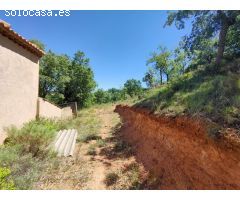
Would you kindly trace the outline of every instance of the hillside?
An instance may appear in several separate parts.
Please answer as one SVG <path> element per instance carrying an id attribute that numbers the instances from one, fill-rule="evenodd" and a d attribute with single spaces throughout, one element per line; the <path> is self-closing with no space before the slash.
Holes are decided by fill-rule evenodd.
<path id="1" fill-rule="evenodd" d="M 192 70 L 162 86 L 152 89 L 148 91 L 145 99 L 134 105 L 134 107 L 141 108 L 145 108 L 156 114 L 172 116 L 182 115 L 186 115 L 206 117 L 213 121 L 225 126 L 240 128 L 240 64 L 240 59 L 236 59 L 235 61 L 224 64 L 217 73 L 212 71 L 212 65 L 198 66 L 196 70 Z"/>

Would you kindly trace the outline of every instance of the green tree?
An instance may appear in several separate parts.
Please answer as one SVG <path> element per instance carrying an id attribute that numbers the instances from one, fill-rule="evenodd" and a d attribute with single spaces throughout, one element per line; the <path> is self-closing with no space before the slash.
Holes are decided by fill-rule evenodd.
<path id="1" fill-rule="evenodd" d="M 56 104 L 60 105 L 64 103 L 76 101 L 80 107 L 89 106 L 93 101 L 93 92 L 96 86 L 94 79 L 94 75 L 89 65 L 89 59 L 85 57 L 84 53 L 80 51 L 76 53 L 73 59 L 66 55 L 58 55 L 50 50 L 40 59 L 40 66 L 39 95 L 44 98 Z M 31 40 L 34 44 L 44 47 L 44 45 L 39 41 L 35 40 Z"/>
<path id="2" fill-rule="evenodd" d="M 29 41 L 34 44 L 40 49 L 44 51 L 45 51 L 45 46 L 41 41 L 34 39 L 33 39 L 29 40 Z"/>
<path id="3" fill-rule="evenodd" d="M 98 89 L 94 94 L 95 99 L 95 103 L 99 104 L 106 103 L 110 102 L 111 100 L 110 94 L 106 91 L 105 91 L 102 89 Z"/>
<path id="4" fill-rule="evenodd" d="M 149 67 L 147 72 L 146 72 L 144 77 L 143 78 L 143 82 L 146 82 L 146 85 L 150 88 L 152 88 L 156 86 L 156 77 L 155 70 L 153 68 Z"/>
<path id="5" fill-rule="evenodd" d="M 122 90 L 114 88 L 110 88 L 112 89 L 108 89 L 107 92 L 108 92 L 110 96 L 111 102 L 114 102 L 119 101 L 125 99 L 125 92 Z"/>
<path id="6" fill-rule="evenodd" d="M 224 52 L 228 33 L 230 29 L 233 29 L 239 26 L 240 20 L 240 11 L 231 11 L 218 10 L 214 11 L 183 11 L 169 12 L 167 21 L 165 25 L 172 25 L 174 22 L 178 29 L 184 29 L 184 24 L 186 19 L 192 19 L 192 30 L 190 35 L 185 37 L 186 44 L 186 48 L 190 49 L 191 52 L 198 49 L 199 45 L 201 44 L 202 40 L 211 39 L 218 37 L 218 46 L 216 56 L 216 64 L 219 65 L 223 57 Z"/>
<path id="7" fill-rule="evenodd" d="M 85 57 L 84 53 L 80 51 L 79 51 L 75 53 L 71 66 L 70 73 L 69 71 L 70 80 L 66 87 L 64 95 L 66 99 L 67 102 L 71 102 L 76 101 L 80 107 L 86 107 L 92 104 L 94 99 L 93 92 L 96 86 L 96 83 L 94 79 L 94 75 L 92 70 L 89 65 L 89 59 Z"/>
<path id="8" fill-rule="evenodd" d="M 65 90 L 71 79 L 70 74 L 71 65 L 71 61 L 69 57 L 65 55 L 57 55 L 51 51 L 49 51 L 40 61 L 40 70 L 39 91 L 39 95 L 44 98 L 48 99 L 48 100 L 57 104 L 61 104 L 65 102 Z"/>
<path id="9" fill-rule="evenodd" d="M 163 76 L 165 73 L 168 83 L 170 72 L 170 58 L 171 54 L 167 49 L 167 48 L 161 46 L 158 48 L 158 52 L 153 52 L 150 59 L 149 60 L 148 58 L 147 65 L 152 64 L 154 64 L 154 67 L 159 71 L 160 79 L 160 84 L 163 84 Z"/>
<path id="10" fill-rule="evenodd" d="M 137 96 L 135 95 L 140 95 L 142 93 L 142 89 L 141 82 L 138 80 L 132 79 L 130 79 L 126 81 L 124 85 L 124 89 L 126 90 L 126 93 L 132 97 Z"/>

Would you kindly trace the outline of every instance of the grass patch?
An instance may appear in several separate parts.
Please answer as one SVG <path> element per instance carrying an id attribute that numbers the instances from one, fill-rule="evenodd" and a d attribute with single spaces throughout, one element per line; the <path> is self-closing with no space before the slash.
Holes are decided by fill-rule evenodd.
<path id="1" fill-rule="evenodd" d="M 118 174 L 114 172 L 111 172 L 107 174 L 106 175 L 104 182 L 106 185 L 106 186 L 110 186 L 116 183 L 119 178 L 119 175 Z"/>
<path id="2" fill-rule="evenodd" d="M 78 142 L 82 142 L 86 143 L 92 140 L 96 140 L 101 138 L 98 135 L 101 127 L 101 121 L 97 114 L 96 113 L 96 109 L 93 107 L 90 108 L 81 110 L 80 110 L 77 117 L 72 119 L 62 120 L 58 123 L 61 124 L 61 129 L 66 128 L 72 128 L 77 129 L 78 133 L 77 143 Z"/>
<path id="3" fill-rule="evenodd" d="M 136 190 L 141 189 L 142 183 L 143 185 L 144 180 L 141 176 L 141 173 L 139 164 L 135 162 L 131 162 L 133 163 L 127 164 L 122 168 L 122 169 L 115 172 L 108 173 L 105 179 L 106 182 L 104 183 L 110 188 L 108 189 L 127 190 Z"/>
<path id="4" fill-rule="evenodd" d="M 94 140 L 98 140 L 102 138 L 95 133 L 84 133 L 82 134 L 78 137 L 78 142 L 82 142 L 87 143 L 90 141 Z"/>
<path id="5" fill-rule="evenodd" d="M 96 142 L 96 144 L 99 148 L 107 146 L 106 145 L 106 141 L 102 139 L 98 139 Z"/>
<path id="6" fill-rule="evenodd" d="M 130 145 L 126 142 L 122 140 L 118 139 L 114 146 L 113 151 L 116 153 L 122 153 L 127 156 L 128 154 L 128 156 L 132 154 L 132 150 Z"/>
<path id="7" fill-rule="evenodd" d="M 92 156 L 96 155 L 96 144 L 93 144 L 89 145 L 87 152 L 87 155 L 92 155 Z"/>

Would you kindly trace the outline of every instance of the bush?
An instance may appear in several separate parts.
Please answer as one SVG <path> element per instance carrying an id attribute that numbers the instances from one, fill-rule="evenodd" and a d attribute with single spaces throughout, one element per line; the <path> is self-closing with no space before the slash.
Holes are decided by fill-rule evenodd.
<path id="1" fill-rule="evenodd" d="M 85 134 L 81 134 L 79 137 L 78 141 L 81 142 L 88 143 L 89 141 L 101 139 L 102 138 L 95 133 L 88 133 L 90 134 L 87 133 Z"/>
<path id="2" fill-rule="evenodd" d="M 11 173 L 10 169 L 6 168 L 1 168 L 0 166 L 0 190 L 13 190 L 15 189 L 14 182 L 10 179 L 9 178 L 9 177 Z"/>
<path id="3" fill-rule="evenodd" d="M 58 123 L 53 120 L 45 119 L 38 119 L 40 120 L 35 120 L 28 123 L 24 125 L 22 129 L 17 129 L 14 127 L 7 129 L 8 135 L 8 137 L 6 141 L 6 144 L 10 146 L 21 145 L 22 154 L 23 153 L 30 153 L 35 157 L 41 157 L 46 156 L 49 150 L 47 148 L 50 143 L 54 137 L 59 128 L 58 127 Z"/>
<path id="4" fill-rule="evenodd" d="M 92 156 L 96 155 L 96 146 L 93 144 L 89 146 L 87 153 L 89 155 L 94 155 Z"/>
<path id="5" fill-rule="evenodd" d="M 0 147 L 0 167 L 5 168 L 11 169 L 11 173 L 9 172 L 7 176 L 14 184 L 14 188 L 19 189 L 31 189 L 34 182 L 36 182 L 45 168 L 46 164 L 50 164 L 54 160 L 53 157 L 57 156 L 50 150 L 49 146 L 53 139 L 56 133 L 59 129 L 60 124 L 54 120 L 41 119 L 24 124 L 22 129 L 17 129 L 13 127 L 7 129 L 8 137 L 6 140 L 4 145 Z"/>
<path id="6" fill-rule="evenodd" d="M 110 186 L 116 183 L 119 178 L 118 174 L 113 172 L 111 172 L 107 174 L 105 178 L 104 183 L 108 186 Z"/>

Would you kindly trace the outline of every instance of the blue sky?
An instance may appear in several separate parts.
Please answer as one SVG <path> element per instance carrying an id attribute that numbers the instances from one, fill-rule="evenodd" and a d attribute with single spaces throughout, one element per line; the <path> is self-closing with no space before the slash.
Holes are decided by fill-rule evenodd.
<path id="1" fill-rule="evenodd" d="M 147 70 L 146 61 L 149 57 L 151 52 L 155 50 L 161 44 L 172 50 L 177 46 L 181 37 L 190 32 L 190 24 L 183 30 L 178 30 L 173 26 L 164 28 L 163 26 L 167 18 L 167 11 L 71 11 L 71 15 L 67 17 L 5 17 L 3 10 L 0 14 L 0 18 L 10 23 L 13 29 L 27 39 L 37 39 L 41 41 L 50 49 L 57 53 L 67 54 L 71 57 L 78 50 L 83 51 L 90 60 L 90 64 L 94 72 L 96 81 L 99 88 L 107 89 L 114 87 L 121 87 L 127 79 L 133 78 L 141 80 Z"/>

